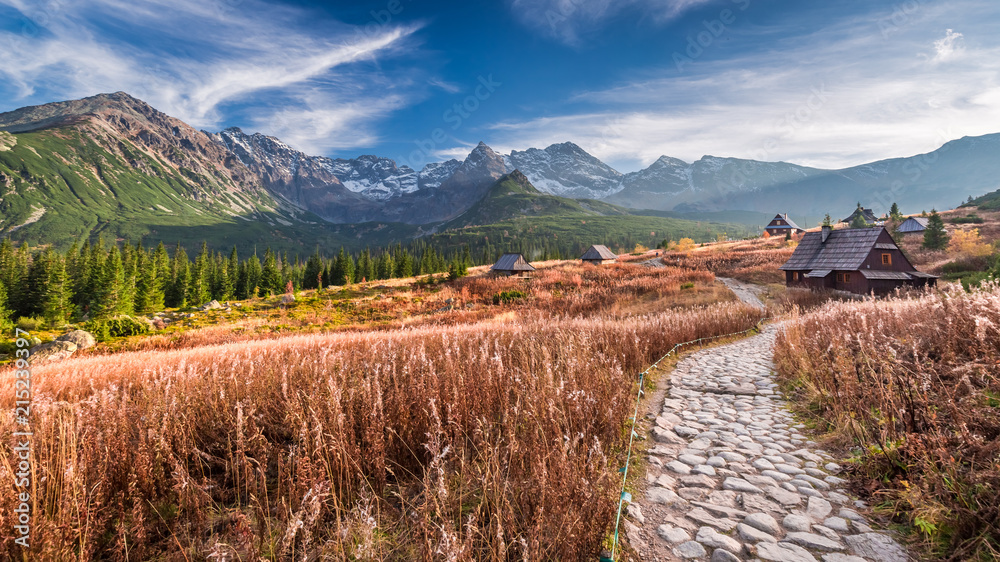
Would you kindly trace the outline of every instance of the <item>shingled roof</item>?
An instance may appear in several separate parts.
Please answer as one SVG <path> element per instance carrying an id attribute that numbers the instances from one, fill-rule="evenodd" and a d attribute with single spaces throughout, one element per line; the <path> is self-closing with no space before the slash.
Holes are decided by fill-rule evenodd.
<path id="1" fill-rule="evenodd" d="M 535 268 L 526 261 L 522 254 L 518 253 L 506 253 L 489 269 L 499 271 L 535 271 Z"/>
<path id="2" fill-rule="evenodd" d="M 921 232 L 925 230 L 928 224 L 929 218 L 925 217 L 911 217 L 900 223 L 897 229 L 900 232 Z"/>
<path id="3" fill-rule="evenodd" d="M 579 258 L 586 261 L 593 260 L 615 260 L 618 256 L 609 250 L 610 249 L 603 245 L 593 245 Z"/>
<path id="4" fill-rule="evenodd" d="M 785 270 L 858 270 L 875 245 L 884 227 L 832 230 L 826 242 L 822 242 L 822 232 L 810 232 L 806 233 L 787 262 L 778 269 Z"/>
<path id="5" fill-rule="evenodd" d="M 765 228 L 770 229 L 787 229 L 804 230 L 788 217 L 787 213 L 783 214 L 779 214 L 772 219 L 772 223 L 776 220 L 781 220 L 785 221 L 786 225 L 774 225 L 770 224 Z"/>

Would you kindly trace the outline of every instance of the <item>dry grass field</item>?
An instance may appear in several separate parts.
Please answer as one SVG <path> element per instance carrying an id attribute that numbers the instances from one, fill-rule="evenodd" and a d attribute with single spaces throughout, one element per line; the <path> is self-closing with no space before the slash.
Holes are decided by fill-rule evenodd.
<path id="1" fill-rule="evenodd" d="M 1000 554 L 1000 350 L 1000 286 L 993 284 L 968 294 L 955 284 L 938 291 L 865 302 L 831 303 L 801 317 L 793 317 L 775 345 L 775 361 L 786 386 L 802 400 L 803 412 L 815 421 L 820 432 L 830 432 L 845 445 L 854 447 L 855 480 L 874 503 L 924 539 L 928 555 L 956 560 L 995 560 Z"/>
<path id="2" fill-rule="evenodd" d="M 716 286 L 712 273 L 703 270 L 623 264 L 599 268 L 569 262 L 542 268 L 533 281 L 472 277 L 435 285 L 367 286 L 303 296 L 289 308 L 250 303 L 228 316 L 208 315 L 178 322 L 164 334 L 136 338 L 58 363 L 33 368 L 32 441 L 32 560 L 469 560 L 574 560 L 594 557 L 607 537 L 617 503 L 618 473 L 638 372 L 678 342 L 750 328 L 761 315 Z M 0 469 L 0 528 L 13 528 L 13 457 L 4 456 Z M 11 393 L 0 398 L 0 427 L 8 434 L 16 429 Z M 0 557 L 12 558 L 21 551 L 5 531 Z"/>

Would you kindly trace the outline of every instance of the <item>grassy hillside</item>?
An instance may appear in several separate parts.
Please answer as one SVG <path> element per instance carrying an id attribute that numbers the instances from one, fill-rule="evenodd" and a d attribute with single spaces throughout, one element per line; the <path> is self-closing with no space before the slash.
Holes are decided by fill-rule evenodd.
<path id="1" fill-rule="evenodd" d="M 976 207 L 985 210 L 1000 210 L 1000 189 L 999 189 L 983 195 L 961 206 L 963 207 Z"/>
<path id="2" fill-rule="evenodd" d="M 309 252 L 317 245 L 357 247 L 386 244 L 415 235 L 417 228 L 406 225 L 331 225 L 309 213 L 281 205 L 265 189 L 252 185 L 235 185 L 225 179 L 197 173 L 183 166 L 176 167 L 147 153 L 123 138 L 108 148 L 106 139 L 72 126 L 15 134 L 0 132 L 0 235 L 35 246 L 52 244 L 61 249 L 78 239 L 102 235 L 107 239 L 146 240 L 150 245 L 162 241 L 195 249 L 204 239 L 219 249 L 235 246 L 246 252 L 265 245 L 278 250 Z"/>

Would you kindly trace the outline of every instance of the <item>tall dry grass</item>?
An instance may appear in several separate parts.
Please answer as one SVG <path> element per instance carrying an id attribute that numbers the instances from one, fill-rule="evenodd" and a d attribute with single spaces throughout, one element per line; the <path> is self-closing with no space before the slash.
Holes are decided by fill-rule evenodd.
<path id="1" fill-rule="evenodd" d="M 765 239 L 761 238 L 716 246 L 711 246 L 687 252 L 669 252 L 664 255 L 663 260 L 666 265 L 697 271 L 709 271 L 718 276 L 734 278 L 745 282 L 762 284 L 771 283 L 785 283 L 784 273 L 777 268 L 784 264 L 794 251 L 794 247 L 789 245 L 782 239 Z"/>
<path id="2" fill-rule="evenodd" d="M 775 362 L 785 383 L 798 389 L 800 398 L 826 427 L 848 437 L 858 449 L 859 474 L 865 476 L 876 497 L 924 536 L 931 555 L 957 560 L 994 559 L 1000 554 L 1000 326 L 1000 286 L 994 285 L 969 294 L 954 286 L 932 293 L 852 303 L 831 303 L 789 322 L 775 344 Z"/>
<path id="3" fill-rule="evenodd" d="M 677 342 L 750 328 L 760 313 L 740 303 L 727 303 L 680 312 L 657 312 L 638 317 L 590 317 L 518 312 L 508 320 L 363 333 L 314 334 L 177 349 L 85 357 L 34 369 L 32 559 L 59 560 L 313 560 L 317 559 L 454 560 L 580 560 L 594 557 L 615 513 L 618 464 L 634 396 L 635 374 Z M 20 555 L 10 535 L 14 502 L 11 456 L 3 455 L 0 467 L 0 554 L 9 559 Z M 0 430 L 14 431 L 12 394 L 0 395 Z"/>

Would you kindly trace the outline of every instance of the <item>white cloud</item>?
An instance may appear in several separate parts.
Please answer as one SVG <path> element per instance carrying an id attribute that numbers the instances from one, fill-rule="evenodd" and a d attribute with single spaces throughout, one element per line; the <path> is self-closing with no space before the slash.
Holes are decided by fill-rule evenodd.
<path id="1" fill-rule="evenodd" d="M 416 27 L 388 23 L 355 28 L 335 21 L 316 21 L 313 13 L 254 0 L 99 0 L 31 5 L 19 0 L 0 0 L 24 14 L 26 32 L 0 31 L 0 46 L 7 52 L 0 59 L 0 75 L 21 100 L 39 91 L 65 99 L 123 90 L 197 127 L 219 127 L 224 105 L 251 101 L 259 105 L 252 121 L 298 123 L 300 127 L 265 132 L 288 132 L 305 147 L 364 145 L 372 140 L 371 132 L 363 128 L 337 128 L 379 115 L 403 104 L 403 93 L 382 90 L 376 73 L 357 71 L 353 64 L 392 55 L 403 48 Z M 274 96 L 286 103 L 279 111 L 266 101 Z M 306 136 L 304 130 L 333 139 Z M 278 121 L 267 116 L 271 114 L 283 116 Z"/>
<path id="2" fill-rule="evenodd" d="M 945 37 L 934 41 L 935 56 L 931 59 L 935 62 L 941 62 L 953 59 L 961 55 L 964 50 L 963 37 L 962 33 L 955 32 L 951 29 L 947 29 Z"/>
<path id="3" fill-rule="evenodd" d="M 609 19 L 629 10 L 634 10 L 657 21 L 666 21 L 674 18 L 692 7 L 710 2 L 712 0 L 510 0 L 510 7 L 516 17 L 525 25 L 544 35 L 569 45 L 576 46 L 581 44 L 585 36 L 602 28 Z"/>
<path id="4" fill-rule="evenodd" d="M 962 35 L 951 30 L 940 39 L 939 14 L 928 5 L 926 21 L 915 18 L 886 41 L 874 21 L 856 18 L 830 23 L 807 35 L 773 33 L 785 39 L 769 41 L 763 54 L 758 48 L 725 59 L 695 60 L 682 74 L 670 64 L 608 89 L 576 93 L 565 104 L 577 110 L 526 120 L 509 120 L 492 124 L 491 147 L 506 150 L 573 140 L 593 154 L 626 172 L 648 165 L 664 154 L 691 162 L 706 154 L 789 162 L 825 168 L 841 168 L 880 159 L 928 152 L 955 138 L 1000 132 L 1000 49 L 985 17 L 981 25 L 962 30 L 976 41 L 965 48 Z M 933 56 L 949 61 L 948 65 L 928 64 Z"/>

